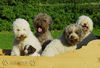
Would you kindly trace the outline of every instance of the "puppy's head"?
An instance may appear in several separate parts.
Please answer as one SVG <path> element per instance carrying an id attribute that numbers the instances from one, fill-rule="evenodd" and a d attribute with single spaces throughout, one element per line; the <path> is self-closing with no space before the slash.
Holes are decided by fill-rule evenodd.
<path id="1" fill-rule="evenodd" d="M 79 24 L 83 27 L 86 32 L 92 32 L 93 28 L 93 22 L 88 16 L 82 15 L 84 16 L 80 16 L 77 22 L 77 24 Z"/>
<path id="2" fill-rule="evenodd" d="M 28 55 L 32 54 L 37 50 L 35 48 L 30 45 L 26 45 L 24 48 L 24 52 L 23 50 L 24 54 L 24 55 Z"/>
<path id="3" fill-rule="evenodd" d="M 40 33 L 44 33 L 48 30 L 52 23 L 52 18 L 46 14 L 45 13 L 41 13 L 37 15 L 34 20 L 34 26 L 37 32 Z"/>
<path id="4" fill-rule="evenodd" d="M 30 31 L 30 27 L 28 22 L 26 20 L 20 18 L 16 19 L 13 23 L 13 31 L 16 39 L 22 41 L 27 37 Z"/>
<path id="5" fill-rule="evenodd" d="M 82 26 L 75 24 L 70 24 L 72 25 L 68 25 L 64 30 L 64 36 L 66 40 L 70 45 L 71 46 L 76 44 L 80 42 L 83 38 L 85 34 L 85 32 L 82 27 Z"/>

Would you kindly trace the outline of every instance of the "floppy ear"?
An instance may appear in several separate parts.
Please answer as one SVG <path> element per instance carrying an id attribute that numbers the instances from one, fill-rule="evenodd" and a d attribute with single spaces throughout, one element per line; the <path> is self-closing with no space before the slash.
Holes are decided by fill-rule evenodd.
<path id="1" fill-rule="evenodd" d="M 44 26 L 47 28 L 49 28 L 49 25 Z"/>
<path id="2" fill-rule="evenodd" d="M 86 32 L 83 27 L 81 30 L 81 35 L 80 40 L 82 41 L 86 34 Z"/>

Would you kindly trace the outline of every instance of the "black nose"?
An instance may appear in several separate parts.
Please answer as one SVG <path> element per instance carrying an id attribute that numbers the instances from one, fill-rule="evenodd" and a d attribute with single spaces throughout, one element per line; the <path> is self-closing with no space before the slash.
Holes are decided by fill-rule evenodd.
<path id="1" fill-rule="evenodd" d="M 24 37 L 24 35 L 19 36 L 22 37 Z"/>
<path id="2" fill-rule="evenodd" d="M 22 34 L 21 36 L 20 34 L 20 39 L 22 39 L 26 37 Z"/>
<path id="3" fill-rule="evenodd" d="M 72 36 L 71 37 L 70 39 L 74 41 L 77 41 L 78 39 L 76 37 Z"/>
<path id="4" fill-rule="evenodd" d="M 86 26 L 86 23 L 84 23 L 84 26 Z"/>
<path id="5" fill-rule="evenodd" d="M 74 39 L 74 36 L 69 37 L 72 39 Z"/>

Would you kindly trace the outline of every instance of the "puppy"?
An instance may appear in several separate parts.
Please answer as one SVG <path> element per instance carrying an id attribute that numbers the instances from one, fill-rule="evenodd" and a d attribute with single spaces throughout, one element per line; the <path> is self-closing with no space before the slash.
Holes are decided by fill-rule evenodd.
<path id="1" fill-rule="evenodd" d="M 14 38 L 13 48 L 11 52 L 11 55 L 18 56 L 22 56 L 21 52 L 23 51 L 26 45 L 32 45 L 30 46 L 34 47 L 35 51 L 29 56 L 33 55 L 36 56 L 38 55 L 41 50 L 41 45 L 37 38 L 35 37 L 31 31 L 29 24 L 26 20 L 19 18 L 17 19 L 13 22 L 13 26 Z M 29 49 L 30 49 L 30 48 L 29 47 Z M 37 52 L 37 55 L 36 54 Z M 36 55 L 34 55 L 34 54 L 35 54 Z"/>
<path id="2" fill-rule="evenodd" d="M 37 50 L 31 45 L 25 45 L 24 49 L 21 53 L 22 56 L 39 56 L 41 55 L 35 52 Z M 33 53 L 34 53 L 34 54 L 33 55 Z"/>
<path id="3" fill-rule="evenodd" d="M 43 51 L 46 46 L 47 45 L 53 40 L 53 37 L 52 37 L 50 32 L 49 29 L 52 24 L 52 18 L 46 14 L 45 13 L 41 13 L 37 15 L 34 20 L 34 27 L 36 30 L 37 31 L 35 35 L 36 35 L 36 36 L 40 42 L 42 46 L 42 49 Z"/>
<path id="4" fill-rule="evenodd" d="M 80 16 L 77 22 L 77 24 L 81 25 L 85 31 L 86 33 L 86 34 L 83 41 L 81 42 L 77 45 L 77 49 L 80 49 L 83 45 L 87 45 L 89 41 L 90 42 L 92 40 L 94 40 L 98 38 L 92 33 L 93 27 L 93 21 L 87 16 L 83 15 L 81 16 Z"/>
<path id="5" fill-rule="evenodd" d="M 82 27 L 82 26 L 75 24 L 70 24 L 72 25 L 68 25 L 64 30 L 64 31 L 61 36 L 54 40 L 49 44 L 48 45 L 44 50 L 41 55 L 44 56 L 54 56 L 58 54 L 66 52 L 71 50 L 76 49 L 78 43 L 83 40 L 85 33 L 85 32 Z"/>

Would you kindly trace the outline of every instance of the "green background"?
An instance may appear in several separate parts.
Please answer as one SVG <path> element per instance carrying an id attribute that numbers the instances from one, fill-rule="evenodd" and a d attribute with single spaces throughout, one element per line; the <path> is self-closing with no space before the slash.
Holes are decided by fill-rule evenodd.
<path id="1" fill-rule="evenodd" d="M 53 24 L 51 28 L 50 28 L 52 36 L 55 38 L 57 38 L 62 32 L 64 28 L 68 25 L 76 22 L 79 16 L 83 15 L 87 15 L 88 16 L 93 20 L 94 24 L 94 28 L 93 33 L 98 36 L 100 36 L 100 0 L 0 0 L 0 48 L 4 49 L 8 49 L 12 48 L 14 35 L 13 36 L 12 29 L 12 25 L 13 21 L 17 18 L 23 18 L 27 20 L 30 24 L 31 28 L 33 32 L 34 33 L 35 33 L 34 26 L 33 28 L 33 23 L 35 16 L 39 13 L 46 13 L 50 16 L 51 16 L 53 20 Z"/>

